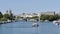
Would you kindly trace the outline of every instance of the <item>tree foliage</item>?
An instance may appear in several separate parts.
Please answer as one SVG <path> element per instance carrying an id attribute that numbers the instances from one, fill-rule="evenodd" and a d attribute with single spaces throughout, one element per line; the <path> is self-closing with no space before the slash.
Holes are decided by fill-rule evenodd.
<path id="1" fill-rule="evenodd" d="M 0 11 L 0 20 L 3 16 L 3 15 Z"/>
<path id="2" fill-rule="evenodd" d="M 9 19 L 10 18 L 9 14 L 4 14 L 4 16 L 2 17 Z"/>
<path id="3" fill-rule="evenodd" d="M 47 20 L 51 21 L 60 19 L 60 17 L 57 13 L 56 15 L 41 15 L 40 19 L 43 20 Z"/>
<path id="4" fill-rule="evenodd" d="M 3 19 L 2 17 L 0 21 L 7 21 L 7 18 L 3 17 Z"/>
<path id="5" fill-rule="evenodd" d="M 10 14 L 7 13 L 3 15 L 0 11 L 0 21 L 2 21 L 6 20 L 4 21 L 9 20 L 14 20 L 15 16 L 14 17 L 12 13 Z"/>

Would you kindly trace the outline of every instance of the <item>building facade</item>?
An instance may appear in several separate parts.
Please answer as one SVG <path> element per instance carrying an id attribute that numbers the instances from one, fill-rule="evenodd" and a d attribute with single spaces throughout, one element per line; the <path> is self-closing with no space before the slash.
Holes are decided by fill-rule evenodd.
<path id="1" fill-rule="evenodd" d="M 55 15 L 55 10 L 54 12 L 50 11 L 48 12 L 41 12 L 41 15 Z"/>

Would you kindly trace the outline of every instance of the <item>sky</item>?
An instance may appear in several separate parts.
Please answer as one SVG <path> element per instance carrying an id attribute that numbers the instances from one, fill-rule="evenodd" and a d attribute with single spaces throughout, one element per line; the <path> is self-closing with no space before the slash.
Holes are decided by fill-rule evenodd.
<path id="1" fill-rule="evenodd" d="M 51 11 L 60 12 L 60 0 L 0 0 L 0 11 L 3 13 L 7 12 L 5 11 L 11 9 L 14 14 L 27 13 L 37 13 L 42 12 Z"/>

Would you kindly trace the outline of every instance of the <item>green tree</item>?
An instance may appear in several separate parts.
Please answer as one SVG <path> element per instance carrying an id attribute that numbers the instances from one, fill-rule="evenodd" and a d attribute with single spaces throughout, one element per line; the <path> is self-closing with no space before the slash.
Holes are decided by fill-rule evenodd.
<path id="1" fill-rule="evenodd" d="M 41 15 L 40 18 L 42 20 L 47 20 L 48 19 L 48 15 Z"/>
<path id="2" fill-rule="evenodd" d="M 48 19 L 49 21 L 53 21 L 54 20 L 54 16 L 53 15 L 49 15 Z"/>
<path id="3" fill-rule="evenodd" d="M 13 14 L 10 14 L 10 18 L 8 19 L 13 20 Z"/>
<path id="4" fill-rule="evenodd" d="M 0 20 L 3 16 L 3 15 L 0 11 Z"/>
<path id="5" fill-rule="evenodd" d="M 9 19 L 10 18 L 9 14 L 4 14 L 4 16 L 2 17 Z"/>
<path id="6" fill-rule="evenodd" d="M 7 18 L 3 17 L 3 19 L 2 17 L 0 21 L 7 21 Z"/>
<path id="7" fill-rule="evenodd" d="M 11 9 L 9 13 L 11 14 L 9 14 L 10 18 L 8 19 L 13 20 L 14 20 L 14 17 Z"/>
<path id="8" fill-rule="evenodd" d="M 60 19 L 60 16 L 57 14 L 53 15 L 41 15 L 40 19 L 43 20 L 47 20 L 51 21 Z"/>

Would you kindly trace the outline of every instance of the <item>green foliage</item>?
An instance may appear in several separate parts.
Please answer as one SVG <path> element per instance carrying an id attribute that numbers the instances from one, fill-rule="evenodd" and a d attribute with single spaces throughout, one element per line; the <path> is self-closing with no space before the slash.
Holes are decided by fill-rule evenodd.
<path id="1" fill-rule="evenodd" d="M 49 15 L 48 19 L 46 20 L 53 21 L 55 19 L 53 15 Z"/>
<path id="2" fill-rule="evenodd" d="M 51 21 L 60 19 L 60 16 L 56 14 L 57 15 L 41 15 L 40 19 L 43 20 L 47 20 Z"/>
<path id="3" fill-rule="evenodd" d="M 24 17 L 19 16 L 15 17 L 18 19 L 22 18 Z"/>
<path id="4" fill-rule="evenodd" d="M 5 18 L 1 18 L 1 21 L 7 21 L 9 19 Z"/>
<path id="5" fill-rule="evenodd" d="M 9 14 L 4 14 L 3 17 L 9 19 L 10 18 Z"/>
<path id="6" fill-rule="evenodd" d="M 5 21 L 9 20 L 13 20 L 17 17 L 13 16 L 12 12 L 11 14 L 9 14 L 7 13 L 3 15 L 0 11 L 0 21 Z"/>
<path id="7" fill-rule="evenodd" d="M 8 19 L 13 20 L 14 18 L 13 14 L 10 14 L 10 18 Z"/>
<path id="8" fill-rule="evenodd" d="M 47 15 L 41 15 L 40 18 L 42 20 L 47 20 L 49 16 Z"/>
<path id="9" fill-rule="evenodd" d="M 4 14 L 4 17 L 10 20 L 14 20 L 15 16 L 14 17 L 11 13 L 11 15 L 7 14 Z"/>
<path id="10" fill-rule="evenodd" d="M 0 11 L 0 20 L 3 16 L 3 15 Z"/>

